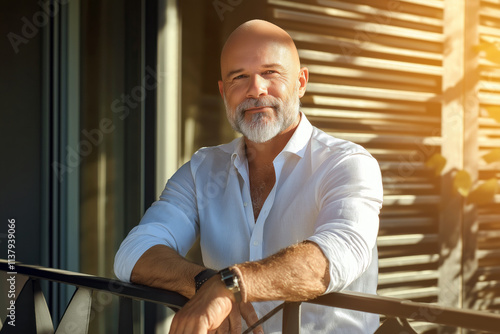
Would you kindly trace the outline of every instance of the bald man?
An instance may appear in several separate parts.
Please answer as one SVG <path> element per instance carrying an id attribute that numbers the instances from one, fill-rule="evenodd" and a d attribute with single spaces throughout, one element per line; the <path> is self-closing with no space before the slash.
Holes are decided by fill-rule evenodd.
<path id="1" fill-rule="evenodd" d="M 297 50 L 291 38 L 284 30 L 266 21 L 252 20 L 241 25 L 228 37 L 221 54 L 221 78 L 218 87 L 225 104 L 228 121 L 243 136 L 228 144 L 200 149 L 168 182 L 159 200 L 148 209 L 139 225 L 131 231 L 120 247 L 115 260 L 115 272 L 120 279 L 179 292 L 191 300 L 174 317 L 170 333 L 240 333 L 283 301 L 304 301 L 332 291 L 348 290 L 375 293 L 377 282 L 376 238 L 378 230 L 378 215 L 383 200 L 380 171 L 377 163 L 369 153 L 358 145 L 332 137 L 312 126 L 300 109 L 300 99 L 305 93 L 309 75 L 307 68 L 301 67 Z M 380 323 L 377 315 L 308 304 L 302 306 L 301 333 L 373 333 Z M 188 262 L 184 257 L 199 235 L 204 266 Z M 254 333 L 281 333 L 281 316 L 275 316 L 256 329 Z"/>

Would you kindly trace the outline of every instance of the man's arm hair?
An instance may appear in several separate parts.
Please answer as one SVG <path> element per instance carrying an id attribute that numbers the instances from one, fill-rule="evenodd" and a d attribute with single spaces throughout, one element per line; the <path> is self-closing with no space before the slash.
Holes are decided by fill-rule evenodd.
<path id="1" fill-rule="evenodd" d="M 195 294 L 195 288 L 194 277 L 205 268 L 197 264 L 190 262 L 169 247 L 164 245 L 156 245 L 147 250 L 138 260 L 133 269 L 130 278 L 131 282 L 177 292 L 189 298 Z"/>
<path id="2" fill-rule="evenodd" d="M 313 242 L 307 241 L 290 246 L 267 258 L 258 261 L 239 264 L 235 266 L 240 272 L 242 277 L 244 292 L 247 301 L 264 301 L 273 300 L 302 301 L 314 298 L 324 293 L 329 285 L 330 278 L 328 261 L 319 246 Z"/>

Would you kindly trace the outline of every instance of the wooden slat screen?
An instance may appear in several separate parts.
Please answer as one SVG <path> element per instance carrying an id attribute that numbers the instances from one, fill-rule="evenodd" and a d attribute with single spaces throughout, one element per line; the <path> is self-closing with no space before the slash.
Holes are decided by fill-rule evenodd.
<path id="1" fill-rule="evenodd" d="M 425 166 L 426 160 L 440 148 L 440 99 L 442 68 L 442 2 L 434 1 L 431 7 L 415 1 L 396 2 L 392 1 L 291 1 L 269 0 L 274 21 L 287 30 L 296 42 L 302 62 L 311 71 L 307 94 L 302 100 L 302 110 L 314 124 L 334 136 L 361 144 L 377 158 L 383 173 L 385 193 L 378 244 L 380 262 L 379 295 L 433 302 L 437 301 L 438 236 L 437 231 L 438 207 L 440 199 L 439 185 L 432 171 Z"/>
<path id="2" fill-rule="evenodd" d="M 440 153 L 443 140 L 455 140 L 441 136 L 441 127 L 454 120 L 442 120 L 442 107 L 445 42 L 444 21 L 445 2 L 441 0 L 344 0 L 302 0 L 298 1 L 268 0 L 271 20 L 287 30 L 297 45 L 303 66 L 307 66 L 311 72 L 307 95 L 302 100 L 302 110 L 315 125 L 334 136 L 361 144 L 378 160 L 383 174 L 384 190 L 384 205 L 381 215 L 379 239 L 379 295 L 430 302 L 439 302 L 438 280 L 448 279 L 438 275 L 441 258 L 439 223 L 442 199 L 441 178 L 425 164 L 434 154 Z M 500 196 L 496 195 L 495 202 L 477 206 L 478 231 L 477 236 L 477 269 L 474 300 L 476 308 L 493 309 L 500 306 Z M 500 108 L 500 65 L 489 57 L 479 60 L 481 84 L 478 96 L 481 108 L 478 132 L 479 156 L 500 147 L 500 120 L 494 120 L 487 111 L 493 107 Z M 480 15 L 480 40 L 500 44 L 500 0 L 481 0 L 480 13 L 465 13 L 465 15 Z M 487 164 L 479 160 L 479 183 L 495 177 L 500 178 L 500 162 Z M 435 329 L 432 325 L 413 323 L 418 332 Z M 464 232 L 462 238 L 475 237 L 475 233 Z M 478 47 L 474 45 L 465 45 L 465 49 Z M 500 47 L 497 57 L 500 63 Z"/>
<path id="3" fill-rule="evenodd" d="M 500 120 L 498 113 L 495 120 L 495 112 L 500 110 L 500 0 L 481 0 L 480 5 L 479 36 L 480 49 L 479 68 L 479 111 L 478 148 L 480 157 L 500 148 Z M 496 195 L 493 203 L 478 205 L 477 212 L 478 229 L 477 236 L 477 266 L 476 281 L 474 291 L 474 307 L 478 309 L 500 310 L 500 196 Z M 495 162 L 488 162 L 482 157 L 478 163 L 478 185 L 494 178 L 500 180 L 500 158 Z"/>

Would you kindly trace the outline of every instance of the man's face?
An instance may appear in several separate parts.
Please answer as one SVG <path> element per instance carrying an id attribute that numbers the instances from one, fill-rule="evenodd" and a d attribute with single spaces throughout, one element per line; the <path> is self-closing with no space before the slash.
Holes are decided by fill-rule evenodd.
<path id="1" fill-rule="evenodd" d="M 268 141 L 291 126 L 297 120 L 300 104 L 300 70 L 291 57 L 289 49 L 284 45 L 272 42 L 247 41 L 240 43 L 235 43 L 227 53 L 222 64 L 222 80 L 219 84 L 226 108 L 227 117 L 233 129 L 241 133 L 248 139 L 254 142 L 260 143 Z"/>

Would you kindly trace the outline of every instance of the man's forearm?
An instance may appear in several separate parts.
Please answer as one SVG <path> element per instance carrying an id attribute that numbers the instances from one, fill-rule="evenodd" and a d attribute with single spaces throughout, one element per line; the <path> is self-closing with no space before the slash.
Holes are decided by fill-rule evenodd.
<path id="1" fill-rule="evenodd" d="M 133 269 L 130 278 L 131 282 L 151 286 L 177 292 L 189 298 L 191 298 L 195 293 L 194 277 L 205 268 L 187 260 L 165 245 L 156 245 L 147 250 L 138 260 Z"/>
<path id="2" fill-rule="evenodd" d="M 311 299 L 320 295 L 326 291 L 330 280 L 328 261 L 318 245 L 312 242 L 305 242 L 291 246 L 265 259 L 259 261 L 240 264 L 235 266 L 240 270 L 247 300 L 252 301 L 283 300 L 292 301 L 301 301 Z"/>

